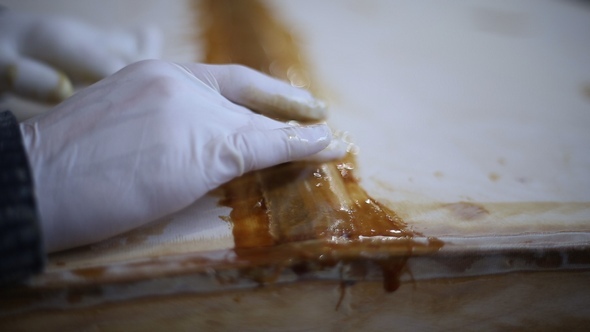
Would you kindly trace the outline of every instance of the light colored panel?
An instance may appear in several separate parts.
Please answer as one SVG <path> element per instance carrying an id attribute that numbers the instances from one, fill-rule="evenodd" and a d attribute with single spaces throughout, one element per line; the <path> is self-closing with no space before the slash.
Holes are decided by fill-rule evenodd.
<path id="1" fill-rule="evenodd" d="M 281 0 L 271 2 L 301 37 L 315 73 L 327 91 L 326 96 L 333 106 L 330 122 L 340 129 L 349 131 L 360 148 L 359 161 L 362 182 L 376 197 L 399 201 L 559 201 L 590 201 L 590 39 L 590 7 L 576 2 L 536 1 L 517 2 L 404 1 L 307 1 Z"/>

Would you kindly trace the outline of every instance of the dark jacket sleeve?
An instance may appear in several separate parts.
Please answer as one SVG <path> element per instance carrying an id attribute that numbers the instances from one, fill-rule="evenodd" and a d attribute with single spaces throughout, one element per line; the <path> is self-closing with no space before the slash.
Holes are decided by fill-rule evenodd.
<path id="1" fill-rule="evenodd" d="M 0 112 L 0 285 L 21 281 L 42 270 L 44 262 L 44 257 L 38 216 L 36 208 L 33 185 L 33 179 L 17 121 L 14 115 L 8 111 Z"/>

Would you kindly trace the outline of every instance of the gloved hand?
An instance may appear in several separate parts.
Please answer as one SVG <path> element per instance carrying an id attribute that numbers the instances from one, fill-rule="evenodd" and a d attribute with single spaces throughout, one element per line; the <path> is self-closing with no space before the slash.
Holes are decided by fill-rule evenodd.
<path id="1" fill-rule="evenodd" d="M 176 64 L 153 59 L 133 64 L 111 76 L 79 92 L 46 113 L 21 123 L 21 130 L 34 177 L 37 199 L 46 249 L 50 252 L 102 240 L 186 207 L 210 190 L 246 172 L 305 157 L 319 152 L 331 142 L 331 133 L 327 125 L 294 126 L 257 114 L 238 104 L 248 104 L 262 112 L 275 100 L 280 100 L 284 108 L 306 113 L 319 105 L 308 92 L 241 66 L 231 65 Z M 342 157 L 346 151 L 330 151 L 330 158 Z M 254 99 L 249 93 L 255 90 L 258 94 Z"/>
<path id="2" fill-rule="evenodd" d="M 22 97 L 44 102 L 58 102 L 72 95 L 72 81 L 83 82 L 94 82 L 114 73 L 126 65 L 140 60 L 159 57 L 161 38 L 159 31 L 154 28 L 145 27 L 127 31 L 103 31 L 90 25 L 67 18 L 42 15 L 8 9 L 0 10 L 0 92 L 9 91 Z"/>

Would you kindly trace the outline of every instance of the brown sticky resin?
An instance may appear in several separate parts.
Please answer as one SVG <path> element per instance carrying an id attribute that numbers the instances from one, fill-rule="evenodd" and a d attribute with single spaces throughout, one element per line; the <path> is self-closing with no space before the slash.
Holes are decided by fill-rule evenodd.
<path id="1" fill-rule="evenodd" d="M 319 164 L 307 162 L 296 162 L 279 165 L 262 171 L 252 172 L 226 184 L 223 188 L 226 194 L 220 203 L 232 208 L 230 214 L 235 242 L 234 250 L 238 260 L 251 262 L 253 269 L 245 270 L 244 276 L 262 283 L 274 282 L 283 268 L 289 268 L 297 274 L 304 274 L 308 272 L 334 266 L 339 263 L 353 264 L 357 261 L 367 260 L 375 263 L 382 269 L 385 290 L 394 292 L 399 286 L 399 277 L 406 267 L 406 261 L 410 256 L 424 254 L 436 251 L 442 247 L 442 242 L 432 237 L 418 242 L 414 237 L 422 235 L 410 230 L 397 214 L 368 196 L 354 176 L 354 157 L 350 155 L 343 160 Z M 263 273 L 260 266 L 272 265 L 271 273 Z"/>
<path id="2" fill-rule="evenodd" d="M 396 213 L 368 196 L 354 175 L 356 161 L 353 154 L 348 154 L 344 159 L 325 163 L 293 162 L 246 174 L 222 186 L 224 196 L 220 203 L 232 208 L 230 216 L 235 244 L 234 250 L 238 260 L 251 263 L 252 268 L 243 270 L 244 276 L 262 283 L 273 282 L 286 267 L 299 274 L 334 266 L 340 263 L 354 265 L 362 261 L 371 261 L 382 269 L 385 291 L 395 291 L 399 286 L 399 276 L 406 268 L 406 262 L 410 256 L 438 251 L 444 243 L 434 238 L 425 239 L 421 234 L 413 232 Z M 203 27 L 202 41 L 205 47 L 205 63 L 238 63 L 311 90 L 315 89 L 295 38 L 288 28 L 281 24 L 263 2 L 255 0 L 202 0 L 197 2 L 201 13 L 207 13 L 198 19 Z"/>

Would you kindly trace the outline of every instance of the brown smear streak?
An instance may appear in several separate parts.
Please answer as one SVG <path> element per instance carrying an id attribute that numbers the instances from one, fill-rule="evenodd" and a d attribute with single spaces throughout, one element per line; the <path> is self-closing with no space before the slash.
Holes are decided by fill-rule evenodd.
<path id="1" fill-rule="evenodd" d="M 302 59 L 296 41 L 288 29 L 275 19 L 261 1 L 253 0 L 197 0 L 198 12 L 203 14 L 197 19 L 204 29 L 202 38 L 205 48 L 205 62 L 221 64 L 228 63 L 235 63 L 242 64 L 273 76 L 306 88 L 310 88 L 310 76 Z"/>
<path id="2" fill-rule="evenodd" d="M 397 215 L 368 196 L 354 176 L 355 158 L 350 154 L 343 160 L 325 163 L 294 162 L 247 174 L 223 186 L 225 197 L 221 203 L 232 208 L 230 215 L 235 243 L 235 251 L 239 259 L 258 265 L 262 262 L 273 262 L 276 272 L 287 266 L 297 272 L 334 265 L 340 262 L 351 262 L 361 260 L 374 260 L 383 270 L 385 290 L 394 291 L 399 285 L 399 279 L 409 255 L 437 251 L 443 244 L 434 238 L 420 244 L 413 239 L 415 235 Z M 239 63 L 300 86 L 310 89 L 312 84 L 295 39 L 285 26 L 276 20 L 262 2 L 254 0 L 202 0 L 197 2 L 201 16 L 199 20 L 203 27 L 202 41 L 206 50 L 205 63 Z M 255 276 L 261 282 L 272 281 L 276 275 L 269 276 Z"/>

